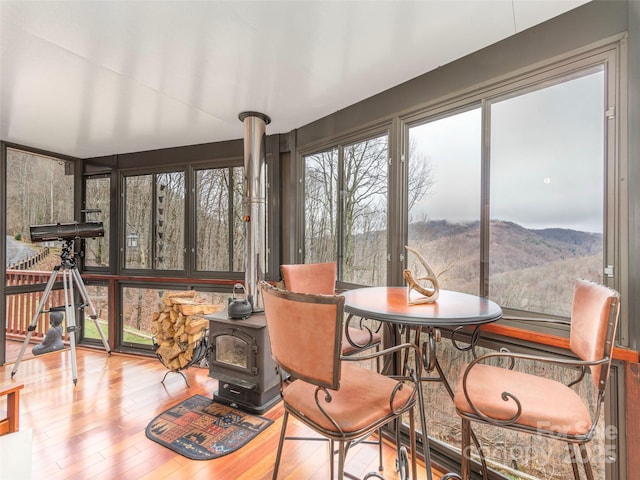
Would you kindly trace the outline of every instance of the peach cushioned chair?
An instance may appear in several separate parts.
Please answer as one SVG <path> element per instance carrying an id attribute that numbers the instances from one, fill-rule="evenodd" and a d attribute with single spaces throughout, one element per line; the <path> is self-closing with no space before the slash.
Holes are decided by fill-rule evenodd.
<path id="1" fill-rule="evenodd" d="M 285 287 L 288 291 L 311 294 L 334 295 L 337 277 L 337 262 L 324 262 L 320 263 L 300 264 L 290 264 L 280 265 Z M 341 348 L 342 355 L 354 355 L 372 348 L 379 352 L 383 337 L 376 331 L 372 330 L 361 323 L 360 328 L 345 324 L 342 335 Z M 381 431 L 376 440 L 365 442 L 377 444 L 379 452 L 379 469 L 383 470 L 383 448 Z M 377 360 L 377 367 L 380 372 L 380 364 Z"/>
<path id="2" fill-rule="evenodd" d="M 335 294 L 335 289 L 337 274 L 337 267 L 335 262 L 327 262 L 323 263 L 281 265 L 281 270 L 284 282 L 285 288 L 290 291 L 302 293 L 331 295 Z M 347 325 L 342 338 L 342 355 L 351 355 L 374 347 L 378 349 L 382 342 L 382 338 L 379 333 L 361 325 L 360 328 Z"/>
<path id="3" fill-rule="evenodd" d="M 304 294 L 279 289 L 261 281 L 265 314 L 273 358 L 281 375 L 280 390 L 284 407 L 283 422 L 272 479 L 277 479 L 289 415 L 294 417 L 330 441 L 331 453 L 337 445 L 338 459 L 338 479 L 358 477 L 344 472 L 345 459 L 351 445 L 392 421 L 400 421 L 403 414 L 408 414 L 410 425 L 410 445 L 413 473 L 412 478 L 416 478 L 417 470 L 414 408 L 419 388 L 418 374 L 421 370 L 421 360 L 418 348 L 412 344 L 402 344 L 377 352 L 360 356 L 341 356 L 342 327 L 344 311 L 344 297 L 333 295 Z M 401 354 L 406 361 L 403 378 L 386 376 L 358 365 L 358 359 Z M 332 452 L 330 458 L 331 479 L 334 478 L 334 457 Z M 398 455 L 408 459 L 405 447 L 399 447 Z M 364 478 L 384 478 L 373 471 Z M 399 461 L 401 472 L 407 474 L 408 460 L 404 466 Z"/>
<path id="4" fill-rule="evenodd" d="M 570 347 L 576 359 L 563 359 L 505 352 L 490 353 L 479 357 L 469 364 L 459 378 L 454 400 L 457 411 L 462 418 L 462 476 L 464 480 L 470 478 L 470 451 L 471 429 L 470 422 L 474 421 L 560 440 L 567 442 L 575 479 L 579 480 L 578 463 L 583 463 L 588 480 L 594 479 L 585 444 L 593 438 L 605 396 L 605 391 L 610 369 L 611 355 L 619 313 L 619 294 L 610 288 L 584 280 L 578 280 L 575 284 L 572 307 L 570 333 Z M 515 367 L 524 362 L 542 362 L 580 369 L 581 373 L 577 379 L 568 385 L 546 378 L 517 371 Z M 595 407 L 593 414 L 585 402 L 571 387 L 581 381 L 589 370 L 594 384 Z M 498 358 L 507 368 L 483 363 Z M 578 451 L 581 457 L 578 461 Z"/>

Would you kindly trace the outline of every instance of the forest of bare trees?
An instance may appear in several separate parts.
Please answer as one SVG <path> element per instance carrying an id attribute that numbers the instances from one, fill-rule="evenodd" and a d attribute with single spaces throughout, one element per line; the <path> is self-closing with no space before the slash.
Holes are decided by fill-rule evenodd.
<path id="1" fill-rule="evenodd" d="M 70 222 L 74 220 L 74 188 L 73 165 L 62 160 L 34 155 L 9 148 L 7 162 L 7 198 L 6 223 L 7 233 L 17 239 L 29 239 L 29 225 L 51 224 L 59 222 Z"/>
<path id="2" fill-rule="evenodd" d="M 242 207 L 244 195 L 243 167 L 198 170 L 196 174 L 196 192 L 197 264 L 197 271 L 244 271 L 244 231 L 245 225 L 242 219 L 244 211 Z"/>

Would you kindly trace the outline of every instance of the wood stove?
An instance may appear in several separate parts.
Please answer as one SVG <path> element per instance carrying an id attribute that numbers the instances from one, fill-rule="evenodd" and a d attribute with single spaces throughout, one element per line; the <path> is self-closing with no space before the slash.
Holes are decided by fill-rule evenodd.
<path id="1" fill-rule="evenodd" d="M 209 320 L 209 376 L 218 380 L 218 389 L 213 398 L 217 401 L 256 413 L 262 413 L 279 401 L 279 378 L 272 358 L 265 316 L 257 313 L 243 320 L 229 319 L 226 311 L 204 316 Z"/>
<path id="2" fill-rule="evenodd" d="M 245 231 L 246 236 L 245 281 L 247 300 L 251 303 L 252 313 L 247 319 L 229 319 L 226 311 L 204 316 L 209 320 L 209 375 L 218 380 L 218 390 L 214 395 L 214 400 L 258 413 L 264 412 L 280 399 L 280 382 L 271 353 L 261 295 L 258 286 L 258 278 L 264 278 L 266 245 L 265 211 L 266 207 L 266 178 L 265 127 L 271 121 L 268 116 L 258 112 L 247 111 L 239 114 L 239 118 L 245 125 L 244 145 Z"/>

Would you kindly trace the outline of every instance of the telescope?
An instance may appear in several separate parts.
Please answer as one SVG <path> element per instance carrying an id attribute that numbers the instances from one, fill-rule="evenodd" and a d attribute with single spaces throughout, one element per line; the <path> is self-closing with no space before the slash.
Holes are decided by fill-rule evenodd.
<path id="1" fill-rule="evenodd" d="M 35 243 L 40 242 L 53 241 L 72 240 L 84 238 L 89 238 L 104 237 L 104 228 L 102 222 L 94 221 L 89 222 L 81 222 L 63 223 L 39 225 L 30 225 L 30 233 L 31 241 Z"/>
<path id="2" fill-rule="evenodd" d="M 60 264 L 54 267 L 48 281 L 38 307 L 30 323 L 21 349 L 11 373 L 11 379 L 16 374 L 24 353 L 36 328 L 41 314 L 45 312 L 54 312 L 64 310 L 66 327 L 69 337 L 69 343 L 71 350 L 72 375 L 74 387 L 77 383 L 76 342 L 76 332 L 80 327 L 76 323 L 76 310 L 83 309 L 88 306 L 90 310 L 90 317 L 93 321 L 107 352 L 111 355 L 111 349 L 98 320 L 98 315 L 80 275 L 73 250 L 75 239 L 104 237 L 103 222 L 84 222 L 62 223 L 30 226 L 31 242 L 64 241 L 60 254 L 61 260 Z M 51 292 L 54 288 L 58 274 L 62 274 L 62 284 L 64 292 L 64 306 L 51 306 L 46 310 Z M 74 292 L 76 288 L 83 302 L 78 304 Z"/>

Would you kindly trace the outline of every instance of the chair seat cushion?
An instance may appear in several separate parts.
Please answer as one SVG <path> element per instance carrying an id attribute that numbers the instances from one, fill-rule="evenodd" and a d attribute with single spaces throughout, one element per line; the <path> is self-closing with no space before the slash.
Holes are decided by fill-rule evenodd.
<path id="1" fill-rule="evenodd" d="M 318 398 L 321 405 L 336 422 L 346 435 L 358 435 L 369 429 L 371 425 L 383 419 L 391 419 L 390 399 L 392 391 L 399 382 L 374 371 L 360 367 L 349 362 L 342 362 L 341 380 L 339 390 L 329 390 L 331 397 L 331 402 L 325 402 L 325 395 L 320 391 Z M 284 398 L 285 407 L 295 415 L 300 414 L 319 427 L 325 430 L 336 433 L 337 429 L 320 410 L 316 403 L 316 386 L 297 379 L 284 390 Z M 415 402 L 415 398 L 407 405 L 412 389 L 412 385 L 405 385 L 395 396 L 394 408 L 401 408 L 406 405 L 411 407 Z"/>
<path id="2" fill-rule="evenodd" d="M 582 435 L 588 432 L 592 424 L 591 418 L 586 405 L 574 390 L 559 382 L 538 376 L 484 364 L 476 364 L 470 371 L 466 383 L 468 394 L 478 410 L 488 416 L 500 420 L 507 420 L 513 417 L 517 411 L 517 404 L 511 399 L 503 400 L 501 396 L 503 392 L 508 392 L 518 399 L 522 406 L 522 415 L 513 423 L 563 434 Z M 463 374 L 460 374 L 454 399 L 455 405 L 460 414 L 474 414 L 465 396 L 462 385 Z"/>
<path id="3" fill-rule="evenodd" d="M 342 339 L 342 354 L 347 355 L 358 351 L 363 348 L 367 348 L 381 343 L 382 339 L 381 334 L 373 332 L 371 333 L 367 330 L 354 327 L 348 327 L 348 334 L 351 341 L 363 347 L 354 347 L 347 339 L 345 334 Z"/>

